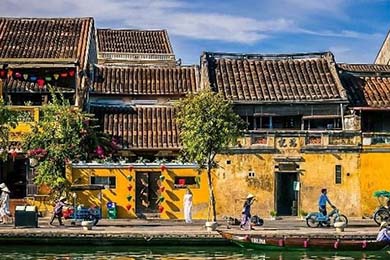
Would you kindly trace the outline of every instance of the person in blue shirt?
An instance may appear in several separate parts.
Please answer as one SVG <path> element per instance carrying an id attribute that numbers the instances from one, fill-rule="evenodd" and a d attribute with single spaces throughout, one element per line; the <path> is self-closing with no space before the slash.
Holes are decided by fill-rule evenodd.
<path id="1" fill-rule="evenodd" d="M 319 210 L 322 214 L 326 216 L 327 214 L 326 204 L 329 203 L 329 205 L 333 208 L 335 208 L 336 207 L 332 204 L 327 196 L 327 188 L 326 190 L 325 188 L 321 190 L 321 196 L 320 194 L 318 205 L 319 203 Z"/>
<path id="2" fill-rule="evenodd" d="M 249 194 L 247 197 L 243 206 L 242 213 L 242 218 L 240 226 L 241 230 L 251 230 L 253 229 L 251 225 L 251 215 L 250 210 L 251 206 L 255 200 L 255 196 L 253 194 Z"/>

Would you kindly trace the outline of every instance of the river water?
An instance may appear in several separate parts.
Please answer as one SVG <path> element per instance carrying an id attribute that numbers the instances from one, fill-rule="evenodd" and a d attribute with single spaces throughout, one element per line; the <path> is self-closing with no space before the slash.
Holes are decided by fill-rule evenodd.
<path id="1" fill-rule="evenodd" d="M 153 259 L 170 260 L 182 260 L 186 259 L 197 260 L 205 259 L 209 260 L 213 259 L 220 260 L 232 259 L 237 260 L 247 259 L 276 260 L 308 260 L 312 259 L 331 260 L 380 259 L 390 259 L 390 251 L 370 252 L 341 252 L 337 253 L 329 252 L 264 252 L 244 249 L 236 247 L 179 247 L 134 247 L 130 246 L 126 247 L 122 246 L 108 247 L 90 247 L 84 246 L 74 247 L 50 246 L 52 247 L 40 246 L 15 246 L 11 247 L 0 246 L 0 259 L 15 259 L 19 260 L 26 259 L 38 259 L 42 260 L 67 259 L 71 260 L 76 259 L 88 259 L 99 260 L 104 259 L 127 260 Z"/>

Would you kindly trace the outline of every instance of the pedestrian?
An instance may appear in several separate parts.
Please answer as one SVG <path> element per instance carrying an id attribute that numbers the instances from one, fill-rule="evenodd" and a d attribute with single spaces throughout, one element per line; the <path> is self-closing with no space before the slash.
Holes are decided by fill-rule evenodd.
<path id="1" fill-rule="evenodd" d="M 241 231 L 242 230 L 249 230 L 253 229 L 251 225 L 251 215 L 250 210 L 251 206 L 255 200 L 255 196 L 252 194 L 248 194 L 248 195 L 244 203 L 242 211 L 242 218 L 240 226 Z"/>
<path id="2" fill-rule="evenodd" d="M 59 222 L 59 225 L 64 225 L 62 221 L 63 211 L 62 213 L 63 208 L 66 204 L 66 197 L 62 196 L 57 202 L 54 208 L 52 217 L 50 223 L 50 225 L 53 225 L 53 222 L 55 218 L 57 218 Z"/>
<path id="3" fill-rule="evenodd" d="M 327 189 L 325 188 L 321 190 L 321 194 L 319 198 L 318 205 L 319 203 L 319 211 L 325 216 L 327 216 L 327 212 L 326 205 L 328 202 L 329 204 L 332 208 L 334 208 L 336 207 L 332 204 L 327 196 Z"/>
<path id="4" fill-rule="evenodd" d="M 1 223 L 5 224 L 8 223 L 10 219 L 9 202 L 10 196 L 9 198 L 10 191 L 6 185 L 5 183 L 1 183 L 0 186 L 1 191 L 0 200 L 0 215 Z"/>
<path id="5" fill-rule="evenodd" d="M 185 223 L 191 224 L 192 222 L 192 206 L 193 196 L 191 191 L 188 187 L 184 196 L 183 200 L 184 212 Z"/>

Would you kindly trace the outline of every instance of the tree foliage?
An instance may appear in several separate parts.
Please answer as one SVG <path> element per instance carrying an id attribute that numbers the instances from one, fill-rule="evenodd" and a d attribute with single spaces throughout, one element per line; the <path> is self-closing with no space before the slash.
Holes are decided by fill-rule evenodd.
<path id="1" fill-rule="evenodd" d="M 93 119 L 92 115 L 87 114 L 76 107 L 71 106 L 67 100 L 61 95 L 58 96 L 52 92 L 52 100 L 49 104 L 42 106 L 40 120 L 33 125 L 31 132 L 26 134 L 23 145 L 28 157 L 36 159 L 39 162 L 35 168 L 35 178 L 34 180 L 36 184 L 45 184 L 51 188 L 56 189 L 61 189 L 65 183 L 65 177 L 64 175 L 66 162 L 77 160 L 87 160 L 93 157 L 100 157 L 105 155 L 105 152 L 110 153 L 113 149 L 111 141 L 101 133 L 97 132 L 92 123 Z"/>
<path id="2" fill-rule="evenodd" d="M 180 137 L 183 144 L 183 151 L 185 155 L 189 160 L 197 163 L 202 166 L 206 167 L 208 175 L 210 195 L 210 199 L 213 209 L 213 220 L 216 221 L 215 202 L 212 186 L 211 169 L 216 165 L 215 160 L 215 156 L 237 142 L 237 139 L 245 128 L 245 123 L 233 110 L 231 102 L 224 99 L 221 95 L 208 90 L 204 90 L 194 94 L 192 94 L 177 104 L 177 120 L 180 130 Z"/>
<path id="3" fill-rule="evenodd" d="M 8 156 L 9 136 L 10 130 L 11 128 L 15 128 L 17 124 L 17 117 L 16 112 L 9 109 L 6 105 L 4 101 L 0 97 L 0 159 L 4 161 L 7 160 Z"/>

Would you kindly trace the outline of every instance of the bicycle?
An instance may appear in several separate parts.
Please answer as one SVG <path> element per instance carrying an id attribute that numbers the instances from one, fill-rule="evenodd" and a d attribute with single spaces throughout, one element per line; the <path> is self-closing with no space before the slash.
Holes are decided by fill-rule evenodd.
<path id="1" fill-rule="evenodd" d="M 390 223 L 390 192 L 382 190 L 374 192 L 374 198 L 375 196 L 378 200 L 380 207 L 376 208 L 373 214 L 373 218 L 377 225 L 379 226 L 383 222 L 385 222 Z"/>

